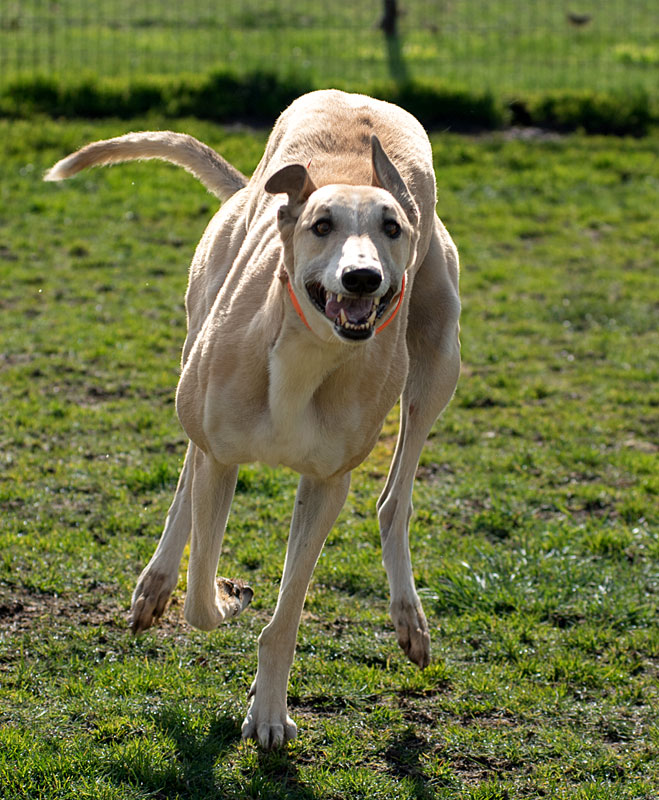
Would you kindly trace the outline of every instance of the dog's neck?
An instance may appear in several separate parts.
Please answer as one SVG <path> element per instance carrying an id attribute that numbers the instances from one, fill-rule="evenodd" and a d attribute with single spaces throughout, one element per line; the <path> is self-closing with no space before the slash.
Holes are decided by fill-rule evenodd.
<path id="1" fill-rule="evenodd" d="M 300 319 L 308 330 L 311 331 L 311 327 L 308 322 L 295 293 L 288 273 L 284 270 L 282 279 L 286 286 L 291 303 L 295 311 Z"/>
<path id="2" fill-rule="evenodd" d="M 318 392 L 326 378 L 340 366 L 352 360 L 359 362 L 363 348 L 350 346 L 335 339 L 324 341 L 314 334 L 303 314 L 294 307 L 286 281 L 279 284 L 280 301 L 278 305 L 283 315 L 276 340 L 270 351 L 269 364 L 269 406 L 274 424 L 285 428 L 298 426 L 310 411 L 314 395 Z M 304 331 L 300 330 L 302 323 L 307 327 Z"/>

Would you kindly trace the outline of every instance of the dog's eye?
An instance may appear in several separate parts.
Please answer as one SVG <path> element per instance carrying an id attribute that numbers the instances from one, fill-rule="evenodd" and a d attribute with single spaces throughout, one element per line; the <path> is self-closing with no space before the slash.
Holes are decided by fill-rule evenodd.
<path id="1" fill-rule="evenodd" d="M 311 228 L 311 230 L 316 236 L 323 237 L 328 235 L 332 230 L 332 224 L 330 220 L 326 219 L 321 219 L 316 222 Z"/>
<path id="2" fill-rule="evenodd" d="M 385 220 L 384 225 L 384 231 L 386 235 L 390 238 L 394 239 L 399 237 L 401 233 L 401 226 L 394 220 Z"/>

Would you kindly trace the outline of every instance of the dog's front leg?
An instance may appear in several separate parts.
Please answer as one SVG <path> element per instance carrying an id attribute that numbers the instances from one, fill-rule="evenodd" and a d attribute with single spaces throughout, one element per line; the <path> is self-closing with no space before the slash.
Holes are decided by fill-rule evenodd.
<path id="1" fill-rule="evenodd" d="M 419 458 L 428 433 L 439 411 L 438 405 L 445 396 L 447 403 L 453 388 L 437 387 L 437 391 L 426 405 L 418 404 L 419 396 L 413 394 L 409 385 L 401 397 L 401 423 L 399 439 L 386 486 L 377 504 L 381 535 L 383 562 L 389 582 L 391 597 L 390 612 L 396 631 L 398 642 L 410 660 L 422 668 L 426 667 L 430 660 L 430 635 L 425 615 L 415 587 L 409 544 L 409 523 L 413 512 L 412 499 L 413 483 Z"/>
<path id="2" fill-rule="evenodd" d="M 242 728 L 243 738 L 256 738 L 262 747 L 271 748 L 295 737 L 297 728 L 287 713 L 287 687 L 289 671 L 293 661 L 300 618 L 309 582 L 324 542 L 345 501 L 350 483 L 350 473 L 337 478 L 321 480 L 303 476 L 299 484 L 278 600 L 272 620 L 263 630 L 259 638 L 258 670 L 250 692 L 252 700 Z"/>
<path id="3" fill-rule="evenodd" d="M 401 400 L 402 407 L 399 440 L 386 487 L 378 501 L 378 512 L 381 534 L 383 564 L 389 581 L 391 601 L 390 612 L 396 631 L 398 642 L 410 660 L 422 668 L 426 667 L 430 660 L 430 637 L 426 618 L 415 587 L 410 554 L 408 529 L 412 512 L 412 487 L 419 457 L 429 426 L 410 432 L 407 398 L 404 394 Z"/>
<path id="4" fill-rule="evenodd" d="M 195 446 L 190 442 L 184 463 L 179 479 L 176 492 L 168 513 L 163 532 L 155 552 L 151 559 L 140 575 L 133 596 L 129 622 L 133 633 L 137 634 L 147 629 L 159 619 L 178 580 L 179 568 L 184 548 L 190 534 L 191 524 L 191 485 Z"/>
<path id="5" fill-rule="evenodd" d="M 192 523 L 187 591 L 184 612 L 186 620 L 193 626 L 202 630 L 212 630 L 229 617 L 238 615 L 249 603 L 252 597 L 252 591 L 248 586 L 224 579 L 217 583 L 216 576 L 224 533 L 238 474 L 238 467 L 219 464 L 213 457 L 196 448 L 192 486 Z"/>
<path id="6" fill-rule="evenodd" d="M 409 371 L 406 386 L 401 399 L 401 422 L 398 442 L 386 485 L 377 505 L 381 534 L 383 562 L 387 573 L 391 594 L 390 611 L 400 645 L 410 659 L 421 667 L 427 666 L 430 660 L 430 636 L 424 612 L 415 587 L 409 547 L 409 524 L 412 513 L 412 489 L 417 466 L 424 444 L 435 420 L 450 400 L 456 385 L 460 368 L 460 349 L 458 333 L 459 302 L 457 292 L 457 254 L 453 255 L 438 222 L 428 253 L 415 279 L 410 304 L 407 341 L 409 356 Z"/>

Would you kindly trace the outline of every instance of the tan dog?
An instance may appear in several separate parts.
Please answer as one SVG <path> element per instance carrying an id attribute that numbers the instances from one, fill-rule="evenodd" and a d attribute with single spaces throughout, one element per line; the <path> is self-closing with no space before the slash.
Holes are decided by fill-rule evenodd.
<path id="1" fill-rule="evenodd" d="M 430 142 L 419 122 L 398 107 L 358 95 L 325 90 L 300 97 L 281 115 L 270 137 L 263 158 L 249 181 L 209 148 L 188 136 L 171 133 L 139 133 L 91 144 L 56 164 L 45 179 L 59 181 L 87 166 L 148 158 L 164 158 L 188 169 L 225 202 L 210 223 L 194 255 L 186 301 L 189 329 L 183 352 L 176 411 L 191 443 L 156 553 L 140 576 L 132 601 L 131 622 L 134 633 L 147 629 L 163 612 L 177 581 L 184 546 L 191 539 L 185 617 L 194 627 L 209 630 L 242 611 L 253 595 L 245 584 L 216 578 L 219 554 L 240 463 L 255 461 L 285 465 L 301 473 L 278 600 L 274 615 L 259 637 L 258 667 L 242 732 L 269 748 L 296 736 L 296 726 L 287 713 L 287 686 L 305 594 L 322 546 L 347 496 L 351 470 L 363 461 L 375 444 L 387 414 L 402 394 L 400 433 L 388 479 L 377 505 L 386 573 L 391 590 L 391 614 L 401 648 L 422 668 L 430 662 L 430 642 L 427 623 L 414 585 L 408 541 L 413 479 L 421 451 L 432 424 L 453 395 L 459 372 L 458 258 L 455 246 L 435 212 L 436 194 Z"/>

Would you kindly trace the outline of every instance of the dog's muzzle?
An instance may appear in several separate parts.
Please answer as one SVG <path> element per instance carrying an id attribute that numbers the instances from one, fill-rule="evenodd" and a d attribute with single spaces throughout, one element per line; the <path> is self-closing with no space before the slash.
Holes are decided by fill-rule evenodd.
<path id="1" fill-rule="evenodd" d="M 377 322 L 384 314 L 396 293 L 392 287 L 383 296 L 337 294 L 327 291 L 319 282 L 311 282 L 306 287 L 309 297 L 320 312 L 333 323 L 337 332 L 344 338 L 354 340 L 363 340 L 368 338 L 374 333 Z"/>

